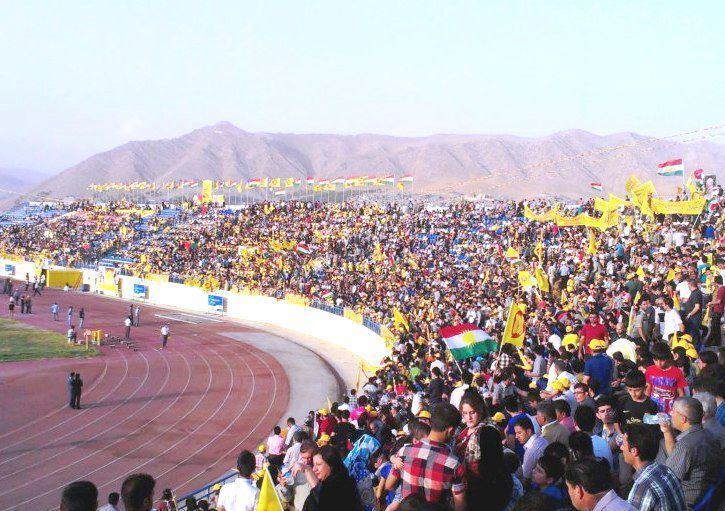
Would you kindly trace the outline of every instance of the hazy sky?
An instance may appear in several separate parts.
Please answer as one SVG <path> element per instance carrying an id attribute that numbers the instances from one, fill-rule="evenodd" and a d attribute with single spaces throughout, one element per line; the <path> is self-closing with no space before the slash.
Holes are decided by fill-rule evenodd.
<path id="1" fill-rule="evenodd" d="M 506 133 L 537 136 L 564 129 L 581 128 L 602 134 L 619 131 L 664 135 L 725 122 L 725 4 L 721 1 L 489 1 L 269 1 L 50 1 L 9 0 L 1 3 L 0 33 L 0 165 L 59 171 L 93 154 L 131 140 L 172 137 L 225 119 L 249 131 L 354 133 L 369 132 L 403 135 L 442 133 Z"/>

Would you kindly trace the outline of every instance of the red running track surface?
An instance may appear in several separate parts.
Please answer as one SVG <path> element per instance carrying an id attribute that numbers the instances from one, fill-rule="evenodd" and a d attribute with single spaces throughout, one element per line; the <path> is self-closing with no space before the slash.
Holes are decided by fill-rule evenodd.
<path id="1" fill-rule="evenodd" d="M 244 448 L 252 450 L 266 437 L 288 407 L 289 386 L 283 367 L 272 357 L 248 345 L 222 336 L 219 332 L 253 332 L 233 322 L 205 321 L 203 316 L 174 316 L 178 313 L 141 304 L 141 326 L 132 328 L 131 338 L 139 344 L 139 350 L 103 347 L 103 356 L 86 359 L 60 359 L 0 364 L 0 510 L 26 510 L 48 511 L 58 509 L 62 487 L 75 480 L 92 480 L 99 489 L 99 503 L 105 503 L 108 493 L 120 490 L 121 481 L 130 473 L 145 472 L 157 478 L 156 499 L 167 486 L 179 495 L 201 486 L 233 468 L 238 452 Z M 42 296 L 33 298 L 33 315 L 20 315 L 17 306 L 15 318 L 28 324 L 66 334 L 67 306 L 74 305 L 74 324 L 81 306 L 86 310 L 85 328 L 98 329 L 123 337 L 123 321 L 129 310 L 129 303 L 96 295 L 45 289 Z M 70 371 L 80 372 L 84 383 L 81 410 L 69 409 L 66 380 Z M 168 322 L 172 331 L 167 349 L 160 350 L 160 327 Z M 61 306 L 60 321 L 54 323 L 50 309 L 54 300 Z M 185 319 L 189 322 L 159 318 L 158 314 Z M 2 314 L 8 315 L 4 300 Z"/>

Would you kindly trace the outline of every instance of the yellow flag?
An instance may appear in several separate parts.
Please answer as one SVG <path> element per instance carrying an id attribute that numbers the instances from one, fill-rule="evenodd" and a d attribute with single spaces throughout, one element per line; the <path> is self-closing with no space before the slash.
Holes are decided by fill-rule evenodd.
<path id="1" fill-rule="evenodd" d="M 615 208 L 619 207 L 620 206 L 629 206 L 630 204 L 629 202 L 625 200 L 610 193 L 609 194 L 609 204 Z"/>
<path id="2" fill-rule="evenodd" d="M 540 261 L 543 261 L 544 249 L 541 241 L 539 241 L 533 251 Z"/>
<path id="3" fill-rule="evenodd" d="M 512 247 L 510 247 L 506 250 L 505 254 L 506 258 L 511 259 L 519 259 L 520 255 L 518 251 Z"/>
<path id="4" fill-rule="evenodd" d="M 549 281 L 547 276 L 545 272 L 540 268 L 535 269 L 535 278 L 537 282 L 539 289 L 543 292 L 549 292 L 550 290 Z"/>
<path id="5" fill-rule="evenodd" d="M 281 503 L 275 490 L 275 486 L 268 469 L 265 468 L 261 489 L 259 495 L 256 511 L 283 511 Z"/>
<path id="6" fill-rule="evenodd" d="M 532 283 L 532 277 L 529 271 L 523 270 L 518 271 L 518 280 L 523 289 L 528 290 L 534 285 L 535 279 Z"/>
<path id="7" fill-rule="evenodd" d="M 281 178 L 274 178 L 270 180 L 269 184 L 269 188 L 280 188 L 281 186 Z"/>
<path id="8" fill-rule="evenodd" d="M 636 271 L 635 273 L 641 278 L 644 279 L 645 277 L 645 272 L 641 265 Z"/>
<path id="9" fill-rule="evenodd" d="M 593 230 L 592 229 L 588 229 L 589 233 L 588 248 L 587 253 L 591 255 L 596 255 L 597 253 L 597 248 Z"/>
<path id="10" fill-rule="evenodd" d="M 284 184 L 285 188 L 289 188 L 294 187 L 294 178 L 286 178 L 284 182 Z"/>
<path id="11" fill-rule="evenodd" d="M 525 327 L 524 308 L 515 302 L 514 301 L 511 305 L 502 339 L 502 344 L 510 343 L 520 347 L 523 346 L 523 343 L 525 335 Z"/>
<path id="12" fill-rule="evenodd" d="M 670 268 L 666 276 L 666 282 L 669 282 L 674 280 L 675 278 L 675 273 L 674 269 Z"/>
<path id="13" fill-rule="evenodd" d="M 212 193 L 213 184 L 212 180 L 202 180 L 202 202 L 207 203 L 211 202 L 212 198 Z"/>
<path id="14" fill-rule="evenodd" d="M 399 310 L 397 308 L 393 308 L 394 322 L 395 327 L 399 329 L 404 329 L 408 332 L 410 329 L 409 323 Z"/>

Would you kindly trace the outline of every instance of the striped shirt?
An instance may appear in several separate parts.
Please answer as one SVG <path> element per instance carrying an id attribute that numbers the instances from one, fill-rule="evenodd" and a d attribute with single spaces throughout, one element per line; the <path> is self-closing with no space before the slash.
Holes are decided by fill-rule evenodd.
<path id="1" fill-rule="evenodd" d="M 654 462 L 635 472 L 634 477 L 634 483 L 628 497 L 628 501 L 636 508 L 641 511 L 680 511 L 686 509 L 683 490 L 679 481 L 672 470 L 665 465 Z"/>
<path id="2" fill-rule="evenodd" d="M 674 474 L 681 482 L 688 510 L 693 509 L 695 504 L 699 502 L 709 487 L 716 480 L 721 461 L 721 453 L 719 444 L 709 431 L 704 430 L 701 425 L 694 425 L 677 436 L 675 447 L 665 463 L 672 470 Z"/>

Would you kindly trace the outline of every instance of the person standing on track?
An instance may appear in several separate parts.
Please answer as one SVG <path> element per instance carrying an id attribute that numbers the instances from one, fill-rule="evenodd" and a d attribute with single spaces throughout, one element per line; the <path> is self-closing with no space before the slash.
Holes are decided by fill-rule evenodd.
<path id="1" fill-rule="evenodd" d="M 132 316 L 130 315 L 128 316 L 127 316 L 124 323 L 125 327 L 125 339 L 128 340 L 130 339 L 130 335 L 132 323 Z"/>
<path id="2" fill-rule="evenodd" d="M 10 319 L 14 318 L 14 314 L 15 302 L 14 298 L 11 296 L 8 303 L 8 311 Z"/>
<path id="3" fill-rule="evenodd" d="M 59 317 L 59 306 L 56 301 L 54 303 L 51 308 L 51 311 L 53 315 L 53 319 L 54 321 L 58 321 L 59 320 L 58 315 Z"/>
<path id="4" fill-rule="evenodd" d="M 139 327 L 140 319 L 140 307 L 141 306 L 137 305 L 135 307 L 135 315 L 134 322 L 133 326 L 138 327 Z"/>
<path id="5" fill-rule="evenodd" d="M 69 407 L 74 408 L 75 397 L 74 388 L 75 372 L 71 372 L 68 377 L 67 382 L 67 386 L 69 397 Z"/>
<path id="6" fill-rule="evenodd" d="M 74 396 L 73 403 L 73 408 L 77 409 L 81 408 L 80 404 L 82 391 L 83 381 L 82 381 L 80 373 L 76 373 L 74 378 L 73 385 L 73 390 Z"/>
<path id="7" fill-rule="evenodd" d="M 33 287 L 33 296 L 42 296 L 41 292 L 40 283 L 37 281 L 35 281 Z"/>
<path id="8" fill-rule="evenodd" d="M 72 325 L 73 317 L 73 306 L 69 306 L 67 314 L 67 323 L 69 327 Z"/>
<path id="9" fill-rule="evenodd" d="M 164 324 L 161 328 L 162 348 L 160 349 L 164 349 L 166 348 L 170 332 L 170 329 L 168 324 Z"/>
<path id="10" fill-rule="evenodd" d="M 78 328 L 80 331 L 83 327 L 85 316 L 85 312 L 83 307 L 80 308 L 78 316 L 79 318 L 79 324 Z"/>

